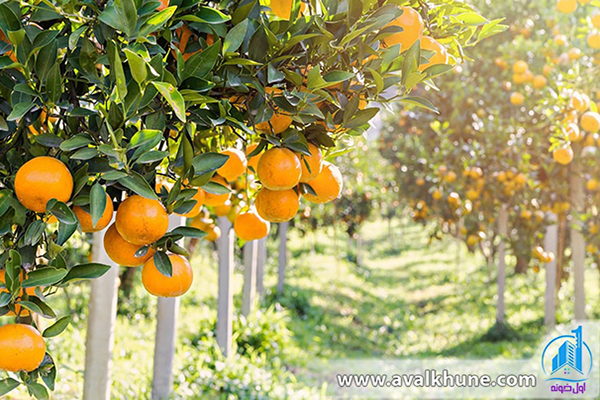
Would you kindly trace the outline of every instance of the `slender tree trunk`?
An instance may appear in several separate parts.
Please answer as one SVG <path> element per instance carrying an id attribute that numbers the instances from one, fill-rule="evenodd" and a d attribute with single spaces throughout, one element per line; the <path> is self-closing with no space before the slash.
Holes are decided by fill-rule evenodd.
<path id="1" fill-rule="evenodd" d="M 179 298 L 167 298 L 159 297 L 157 301 L 157 316 L 155 342 L 152 391 L 152 400 L 159 400 L 166 399 L 171 396 L 173 389 L 173 368 L 175 356 L 179 305 Z M 181 226 L 185 226 L 186 222 L 185 217 L 174 214 L 169 216 L 169 231 Z"/>
<path id="2" fill-rule="evenodd" d="M 126 268 L 121 275 L 120 280 L 121 282 L 120 289 L 123 294 L 124 298 L 129 298 L 131 294 L 133 287 L 134 280 L 137 269 L 135 268 Z"/>
<path id="3" fill-rule="evenodd" d="M 92 261 L 110 265 L 111 269 L 103 276 L 91 281 L 91 289 L 86 337 L 86 348 L 83 395 L 83 400 L 107 400 L 111 398 L 111 372 L 112 354 L 114 343 L 114 329 L 116 321 L 117 297 L 119 278 L 119 267 L 109 258 L 104 249 L 103 240 L 105 230 L 93 234 Z"/>
<path id="4" fill-rule="evenodd" d="M 230 221 L 225 217 L 218 217 L 218 225 L 222 232 L 221 236 L 217 241 L 217 245 L 219 264 L 219 274 L 218 283 L 219 289 L 218 293 L 217 316 L 217 342 L 226 358 L 231 355 L 232 341 L 233 300 L 232 282 L 234 265 L 234 256 L 233 252 L 234 242 L 234 238 Z"/>
<path id="5" fill-rule="evenodd" d="M 585 256 L 586 248 L 583 235 L 579 229 L 573 227 L 570 232 L 573 265 L 574 281 L 574 295 L 575 299 L 574 314 L 576 320 L 582 320 L 586 318 L 585 309 L 585 288 L 584 284 L 585 276 Z M 585 202 L 584 182 L 580 175 L 576 165 L 573 165 L 575 169 L 571 175 L 570 180 L 571 203 L 576 213 L 583 213 L 585 210 Z M 579 227 L 581 224 L 577 217 L 573 216 L 572 224 L 577 224 Z"/>
<path id="6" fill-rule="evenodd" d="M 246 243 L 245 244 L 243 249 L 244 261 L 244 279 L 243 290 L 242 313 L 246 317 L 250 314 L 255 301 L 256 287 L 256 278 L 258 247 L 258 241 L 251 241 Z"/>
<path id="7" fill-rule="evenodd" d="M 258 240 L 257 251 L 257 261 L 256 284 L 256 290 L 259 296 L 262 297 L 265 291 L 264 286 L 264 274 L 265 270 L 267 253 L 266 244 L 266 238 Z"/>
<path id="8" fill-rule="evenodd" d="M 278 275 L 277 292 L 282 295 L 285 285 L 285 272 L 287 264 L 287 235 L 289 223 L 285 222 L 280 224 L 279 225 L 279 245 L 278 268 Z"/>
<path id="9" fill-rule="evenodd" d="M 553 261 L 545 265 L 546 276 L 545 279 L 545 306 L 544 323 L 548 330 L 550 330 L 554 328 L 556 320 L 556 286 L 557 264 L 557 257 L 555 257 Z M 547 227 L 544 246 L 545 251 L 550 252 L 556 255 L 558 247 L 558 227 L 556 223 L 556 215 L 551 213 L 548 217 L 549 220 L 555 222 Z"/>
<path id="10" fill-rule="evenodd" d="M 508 234 L 508 212 L 506 204 L 502 204 L 500 208 L 498 220 L 498 233 L 501 238 L 498 251 L 499 258 L 498 261 L 498 274 L 497 278 L 498 294 L 498 302 L 496 318 L 497 323 L 505 323 L 505 295 L 506 273 L 506 242 Z"/>

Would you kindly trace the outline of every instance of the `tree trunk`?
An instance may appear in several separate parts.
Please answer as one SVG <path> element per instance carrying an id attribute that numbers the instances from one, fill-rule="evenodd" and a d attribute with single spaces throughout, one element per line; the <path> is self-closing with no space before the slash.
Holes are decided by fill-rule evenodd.
<path id="1" fill-rule="evenodd" d="M 234 255 L 233 253 L 234 239 L 230 221 L 225 217 L 218 217 L 218 225 L 222 233 L 221 237 L 217 240 L 217 244 L 219 264 L 219 270 L 218 285 L 219 285 L 217 313 L 217 342 L 226 358 L 231 354 L 232 340 L 233 297 L 232 285 L 232 281 L 234 265 Z"/>
<path id="2" fill-rule="evenodd" d="M 152 394 L 152 400 L 159 400 L 166 399 L 171 396 L 173 389 L 173 368 L 175 353 L 178 314 L 179 308 L 179 298 L 167 298 L 159 297 L 157 301 L 157 316 L 155 342 L 153 371 Z M 169 216 L 169 232 L 180 226 L 185 226 L 186 222 L 185 217 L 174 214 Z"/>
<path id="3" fill-rule="evenodd" d="M 580 230 L 573 227 L 570 232 L 573 265 L 574 281 L 574 291 L 575 303 L 574 310 L 575 320 L 582 320 L 586 318 L 585 309 L 585 289 L 584 285 L 585 275 L 585 256 L 586 248 L 583 236 Z M 584 183 L 576 168 L 570 177 L 570 182 L 571 202 L 574 209 L 575 213 L 583 213 L 585 210 L 585 200 Z M 576 224 L 579 228 L 582 224 L 573 213 L 573 219 L 572 224 Z"/>
<path id="4" fill-rule="evenodd" d="M 525 274 L 527 271 L 529 263 L 530 260 L 522 256 L 518 256 L 515 268 L 515 273 L 518 274 Z"/>
<path id="5" fill-rule="evenodd" d="M 506 242 L 508 234 L 508 212 L 506 204 L 502 204 L 500 208 L 498 220 L 498 233 L 501 239 L 499 246 L 498 253 L 499 258 L 498 261 L 498 274 L 497 278 L 498 294 L 498 302 L 496 318 L 497 323 L 505 323 L 505 301 L 504 294 L 505 296 L 506 273 Z"/>
<path id="6" fill-rule="evenodd" d="M 243 297 L 242 306 L 242 314 L 247 317 L 251 312 L 255 301 L 256 287 L 256 276 L 258 241 L 251 241 L 246 243 L 245 244 L 243 250 L 245 268 L 244 269 Z"/>
<path id="7" fill-rule="evenodd" d="M 545 306 L 544 323 L 548 330 L 550 330 L 554 328 L 556 320 L 556 286 L 557 264 L 557 258 L 555 257 L 553 261 L 546 264 L 545 268 L 546 272 L 545 283 Z M 555 223 L 548 226 L 546 231 L 544 247 L 545 251 L 554 253 L 556 255 L 557 251 L 558 233 L 558 227 L 556 224 L 556 215 L 552 214 L 547 218 Z"/>
<path id="8" fill-rule="evenodd" d="M 283 293 L 285 284 L 285 271 L 287 263 L 287 234 L 289 223 L 285 222 L 280 224 L 279 225 L 279 246 L 278 269 L 278 275 L 277 291 L 280 295 Z"/>
<path id="9" fill-rule="evenodd" d="M 126 268 L 121 275 L 120 279 L 121 283 L 120 285 L 120 289 L 123 294 L 124 298 L 129 298 L 131 294 L 133 287 L 134 280 L 137 269 L 135 268 Z"/>
<path id="10" fill-rule="evenodd" d="M 259 296 L 262 297 L 265 291 L 264 286 L 264 273 L 265 271 L 267 254 L 266 243 L 267 238 L 263 238 L 258 241 L 257 256 L 257 261 L 256 284 L 256 290 Z"/>
<path id="11" fill-rule="evenodd" d="M 114 329 L 116 321 L 117 299 L 119 280 L 119 267 L 109 258 L 104 249 L 103 240 L 105 230 L 93 234 L 92 261 L 110 265 L 111 269 L 103 276 L 91 281 L 91 289 L 86 337 L 86 348 L 83 395 L 83 400 L 107 400 L 111 398 L 111 365 L 114 342 Z"/>

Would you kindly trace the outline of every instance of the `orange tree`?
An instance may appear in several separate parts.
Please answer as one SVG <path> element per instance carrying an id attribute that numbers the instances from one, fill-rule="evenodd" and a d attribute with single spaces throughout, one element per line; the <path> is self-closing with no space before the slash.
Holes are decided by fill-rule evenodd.
<path id="1" fill-rule="evenodd" d="M 597 190 L 597 133 L 600 126 L 594 97 L 598 95 L 594 75 L 598 67 L 598 31 L 600 20 L 598 6 L 588 2 L 548 1 L 500 3 L 477 2 L 485 15 L 507 15 L 510 30 L 479 45 L 471 56 L 489 62 L 468 64 L 441 78 L 437 83 L 448 90 L 427 96 L 440 108 L 440 116 L 405 110 L 393 122 L 389 133 L 382 138 L 381 150 L 397 167 L 397 176 L 407 188 L 400 192 L 408 204 L 415 219 L 434 219 L 440 222 L 439 227 L 462 237 L 472 250 L 496 235 L 496 220 L 500 204 L 506 204 L 509 210 L 511 234 L 508 239 L 517 261 L 516 272 L 524 272 L 532 259 L 535 272 L 541 264 L 557 257 L 562 266 L 568 225 L 580 226 L 589 244 L 588 251 L 597 256 L 598 247 Z M 550 212 L 558 216 L 560 235 L 558 255 L 549 254 L 541 245 Z M 587 183 L 583 206 L 575 210 L 570 193 L 578 188 L 573 178 L 583 179 Z"/>
<path id="2" fill-rule="evenodd" d="M 262 4 L 256 0 L 194 1 L 117 0 L 105 2 L 45 0 L 38 2 L 7 2 L 0 4 L 0 165 L 0 213 L 2 274 L 1 315 L 15 315 L 16 323 L 0 332 L 0 368 L 11 373 L 0 382 L 0 396 L 24 383 L 32 395 L 43 399 L 54 386 L 55 368 L 32 314 L 53 319 L 57 317 L 45 299 L 72 282 L 101 276 L 110 267 L 95 263 L 68 265 L 63 254 L 65 246 L 76 231 L 93 232 L 108 227 L 104 243 L 109 256 L 122 266 L 143 266 L 143 284 L 151 294 L 174 297 L 185 293 L 193 278 L 185 250 L 175 243 L 184 237 L 200 238 L 217 232 L 182 226 L 167 233 L 168 214 L 175 213 L 190 217 L 206 216 L 200 205 L 210 205 L 213 211 L 231 201 L 236 212 L 251 213 L 240 226 L 255 224 L 251 230 L 236 229 L 237 234 L 250 240 L 265 235 L 264 221 L 279 222 L 294 218 L 300 197 L 319 203 L 333 200 L 342 190 L 342 176 L 334 165 L 323 163 L 317 152 L 328 154 L 345 138 L 362 133 L 379 108 L 368 107 L 368 101 L 406 101 L 431 107 L 429 101 L 409 93 L 419 83 L 433 85 L 432 78 L 448 70 L 446 53 L 462 58 L 464 46 L 474 44 L 473 33 L 483 37 L 495 32 L 497 25 L 486 21 L 469 6 L 455 0 L 438 0 L 426 2 L 338 0 L 304 3 L 297 0 Z M 70 322 L 67 315 L 43 331 L 45 339 L 60 334 Z M 424 32 L 441 36 L 448 47 L 439 47 L 430 40 L 420 40 Z M 35 351 L 17 344 L 29 340 Z M 398 95 L 382 96 L 394 87 Z M 255 165 L 248 161 L 260 156 L 261 160 Z M 262 183 L 252 182 L 254 172 Z M 113 209 L 118 211 L 111 226 Z"/>

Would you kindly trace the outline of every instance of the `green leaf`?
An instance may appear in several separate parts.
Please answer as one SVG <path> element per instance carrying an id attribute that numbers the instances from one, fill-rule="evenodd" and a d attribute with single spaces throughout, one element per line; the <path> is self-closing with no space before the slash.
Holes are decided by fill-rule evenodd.
<path id="1" fill-rule="evenodd" d="M 310 90 L 315 90 L 315 89 L 327 87 L 329 84 L 325 81 L 321 75 L 320 68 L 319 66 L 314 66 L 316 67 L 311 68 L 308 74 L 307 81 L 307 88 Z"/>
<path id="2" fill-rule="evenodd" d="M 420 63 L 420 40 L 417 40 L 408 50 L 405 56 L 402 67 L 402 79 L 401 81 L 403 85 L 406 85 L 407 80 L 410 74 L 417 71 Z"/>
<path id="3" fill-rule="evenodd" d="M 357 128 L 367 123 L 379 112 L 379 108 L 366 108 L 366 109 L 358 111 L 350 121 L 345 124 L 345 128 L 352 129 Z"/>
<path id="4" fill-rule="evenodd" d="M 124 49 L 124 52 L 128 61 L 131 72 L 133 77 L 136 81 L 141 86 L 145 81 L 147 77 L 147 73 L 146 64 L 143 58 L 139 56 L 139 55 L 128 49 Z"/>
<path id="5" fill-rule="evenodd" d="M 211 181 L 206 184 L 202 186 L 202 189 L 208 192 L 208 193 L 220 195 L 230 193 L 231 191 L 230 189 L 216 182 L 212 181 Z"/>
<path id="6" fill-rule="evenodd" d="M 247 18 L 241 22 L 233 27 L 227 34 L 224 40 L 223 45 L 222 53 L 225 54 L 228 52 L 235 52 L 242 44 L 246 35 L 248 28 L 249 22 Z"/>
<path id="7" fill-rule="evenodd" d="M 36 296 L 29 296 L 29 299 L 31 303 L 36 305 L 39 308 L 40 312 L 35 312 L 46 318 L 56 318 L 56 315 L 53 309 L 46 303 L 43 300 Z M 35 310 L 30 310 L 33 311 Z"/>
<path id="8" fill-rule="evenodd" d="M 36 245 L 40 240 L 45 229 L 46 225 L 42 220 L 35 220 L 28 226 L 25 232 L 23 240 L 25 245 Z"/>
<path id="9" fill-rule="evenodd" d="M 406 97 L 401 97 L 398 101 L 407 102 L 413 104 L 419 107 L 427 109 L 436 113 L 440 113 L 437 109 L 430 101 L 425 98 L 417 96 L 408 96 Z"/>
<path id="10" fill-rule="evenodd" d="M 68 46 L 70 50 L 74 50 L 77 46 L 79 39 L 88 26 L 86 25 L 82 25 L 82 26 L 78 28 L 69 35 L 68 44 Z"/>
<path id="11" fill-rule="evenodd" d="M 195 175 L 203 175 L 215 171 L 219 168 L 223 166 L 229 158 L 229 156 L 222 154 L 214 152 L 207 152 L 199 155 L 193 158 L 192 164 L 194 168 Z"/>
<path id="12" fill-rule="evenodd" d="M 0 189 L 0 216 L 4 215 L 4 214 L 8 209 L 10 206 L 12 198 L 13 192 L 10 190 L 6 189 L 2 189 L 1 191 Z"/>
<path id="13" fill-rule="evenodd" d="M 157 31 L 163 25 L 173 16 L 178 7 L 175 6 L 171 6 L 157 13 L 153 16 L 140 28 L 138 36 L 143 37 L 148 35 L 153 32 Z"/>
<path id="14" fill-rule="evenodd" d="M 107 45 L 107 51 L 111 68 L 111 75 L 113 75 L 116 82 L 117 89 L 117 93 L 121 101 L 124 101 L 127 94 L 127 84 L 123 67 L 123 64 L 119 55 L 118 48 L 114 42 L 108 40 Z"/>
<path id="15" fill-rule="evenodd" d="M 48 98 L 51 106 L 57 103 L 62 93 L 62 77 L 60 71 L 60 63 L 55 63 L 49 71 L 47 77 L 45 85 Z"/>
<path id="16" fill-rule="evenodd" d="M 74 233 L 77 229 L 78 224 L 66 224 L 63 222 L 59 222 L 58 235 L 56 241 L 56 243 L 60 246 L 64 245 Z"/>
<path id="17" fill-rule="evenodd" d="M 40 400 L 46 400 L 50 397 L 49 396 L 47 389 L 41 384 L 36 382 L 28 382 L 27 384 L 28 392 L 37 399 Z"/>
<path id="18" fill-rule="evenodd" d="M 106 209 L 107 203 L 107 197 L 104 189 L 102 185 L 97 181 L 92 187 L 90 193 L 90 209 L 92 220 L 92 224 L 95 229 L 99 221 L 102 217 Z"/>
<path id="19" fill-rule="evenodd" d="M 224 14 L 218 10 L 211 7 L 201 6 L 199 13 L 196 14 L 200 21 L 198 22 L 204 22 L 210 24 L 221 24 L 230 20 L 232 18 L 229 16 Z"/>
<path id="20" fill-rule="evenodd" d="M 18 304 L 23 307 L 32 312 L 37 314 L 42 315 L 44 314 L 41 308 L 36 304 L 31 301 L 21 300 L 22 301 L 18 301 Z"/>
<path id="21" fill-rule="evenodd" d="M 161 94 L 166 101 L 167 101 L 174 111 L 178 119 L 183 122 L 186 122 L 185 107 L 185 102 L 182 96 L 176 88 L 172 84 L 164 82 L 151 82 Z"/>
<path id="22" fill-rule="evenodd" d="M 38 135 L 34 136 L 34 140 L 38 143 L 46 147 L 50 147 L 54 148 L 59 147 L 63 140 L 64 139 L 62 139 L 56 135 L 49 133 L 45 133 Z"/>
<path id="23" fill-rule="evenodd" d="M 57 269 L 50 267 L 45 267 L 33 271 L 28 274 L 26 279 L 22 282 L 22 287 L 26 288 L 38 286 L 48 286 L 56 283 L 62 280 L 66 275 L 68 271 L 61 269 Z"/>
<path id="24" fill-rule="evenodd" d="M 93 143 L 92 139 L 86 134 L 78 134 L 62 142 L 59 147 L 63 151 L 70 151 L 75 150 Z"/>
<path id="25" fill-rule="evenodd" d="M 346 81 L 354 77 L 355 75 L 354 73 L 343 71 L 329 71 L 323 78 L 329 86 Z"/>
<path id="26" fill-rule="evenodd" d="M 136 161 L 137 164 L 145 164 L 152 163 L 163 160 L 164 159 L 169 156 L 170 153 L 167 151 L 150 151 L 141 155 Z"/>
<path id="27" fill-rule="evenodd" d="M 145 150 L 148 150 L 156 146 L 161 140 L 163 132 L 159 130 L 149 129 L 144 129 L 135 133 L 131 138 L 127 149 L 133 149 L 141 147 Z"/>
<path id="28" fill-rule="evenodd" d="M 72 154 L 70 158 L 76 160 L 89 160 L 95 157 L 99 154 L 98 150 L 95 148 L 90 147 L 86 147 L 78 150 L 74 153 Z"/>
<path id="29" fill-rule="evenodd" d="M 139 195 L 149 199 L 159 200 L 155 192 L 146 180 L 140 175 L 134 172 L 133 171 L 131 176 L 128 176 L 118 179 L 119 183 Z"/>
<path id="30" fill-rule="evenodd" d="M 9 3 L 0 4 L 0 27 L 4 28 L 5 31 L 17 31 L 21 29 L 20 19 L 11 8 L 6 5 Z"/>
<path id="31" fill-rule="evenodd" d="M 74 266 L 68 273 L 66 277 L 63 279 L 62 284 L 73 281 L 78 280 L 83 280 L 99 278 L 109 271 L 111 267 L 108 265 L 97 263 L 88 263 Z"/>
<path id="32" fill-rule="evenodd" d="M 154 263 L 156 267 L 164 276 L 168 277 L 172 277 L 172 264 L 170 259 L 165 252 L 159 251 L 154 254 L 153 259 Z"/>
<path id="33" fill-rule="evenodd" d="M 77 224 L 78 220 L 73 212 L 64 202 L 58 201 L 55 199 L 50 199 L 47 204 L 46 209 L 50 212 L 61 222 L 68 225 L 72 225 Z"/>
<path id="34" fill-rule="evenodd" d="M 9 121 L 14 121 L 19 120 L 25 116 L 35 105 L 34 103 L 30 102 L 26 103 L 19 103 L 14 106 L 11 112 L 6 119 Z"/>
<path id="35" fill-rule="evenodd" d="M 0 380 L 0 396 L 3 396 L 7 394 L 16 388 L 20 385 L 20 382 L 12 378 L 5 378 L 7 379 Z"/>
<path id="36" fill-rule="evenodd" d="M 45 329 L 42 335 L 43 337 L 48 338 L 55 337 L 61 334 L 69 325 L 72 320 L 72 316 L 65 316 L 56 321 L 53 325 Z"/>
<path id="37" fill-rule="evenodd" d="M 218 59 L 221 41 L 220 43 L 219 39 L 216 43 L 204 50 L 191 56 L 185 63 L 185 68 L 182 77 L 182 81 L 190 77 L 205 78 L 213 69 Z"/>
<path id="38" fill-rule="evenodd" d="M 117 180 L 127 176 L 127 173 L 120 171 L 116 170 L 112 170 L 112 171 L 107 172 L 102 175 L 102 179 L 109 181 Z"/>
<path id="39" fill-rule="evenodd" d="M 200 230 L 196 228 L 190 227 L 177 227 L 171 232 L 169 233 L 176 235 L 181 235 L 185 237 L 196 238 L 201 238 L 205 237 L 207 233 Z"/>

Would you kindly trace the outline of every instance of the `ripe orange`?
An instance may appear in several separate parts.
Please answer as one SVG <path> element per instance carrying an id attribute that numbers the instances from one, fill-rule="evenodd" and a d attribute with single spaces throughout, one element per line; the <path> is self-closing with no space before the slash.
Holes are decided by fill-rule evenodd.
<path id="1" fill-rule="evenodd" d="M 157 11 L 161 11 L 169 7 L 169 0 L 159 0 L 161 4 L 159 6 L 157 9 Z"/>
<path id="2" fill-rule="evenodd" d="M 443 196 L 442 192 L 438 189 L 437 189 L 432 192 L 432 197 L 434 200 L 438 200 L 442 198 Z"/>
<path id="3" fill-rule="evenodd" d="M 265 121 L 257 124 L 255 126 L 258 131 L 265 133 L 279 134 L 285 131 L 291 125 L 293 121 L 292 117 L 286 114 L 279 110 L 275 110 L 274 114 L 269 121 Z"/>
<path id="4" fill-rule="evenodd" d="M 268 235 L 270 228 L 270 223 L 259 216 L 255 210 L 251 210 L 246 212 L 239 214 L 234 221 L 234 231 L 239 238 L 245 241 L 249 241 L 261 239 Z"/>
<path id="5" fill-rule="evenodd" d="M 200 215 L 191 221 L 190 226 L 201 230 L 202 231 L 207 233 L 207 235 L 203 238 L 208 241 L 213 242 L 220 238 L 221 234 L 220 228 L 214 224 L 212 219 L 204 217 L 202 219 Z"/>
<path id="6" fill-rule="evenodd" d="M 204 200 L 205 205 L 210 206 L 217 206 L 225 204 L 229 200 L 231 196 L 231 192 L 223 194 L 213 194 L 206 191 L 205 198 L 205 202 Z M 230 189 L 230 187 L 227 182 L 222 176 L 214 175 L 211 181 L 215 182 Z"/>
<path id="7" fill-rule="evenodd" d="M 240 150 L 234 148 L 230 148 L 221 152 L 221 154 L 229 156 L 229 157 L 225 164 L 217 170 L 217 173 L 228 181 L 233 181 L 245 172 L 247 164 L 245 153 Z"/>
<path id="8" fill-rule="evenodd" d="M 573 123 L 569 123 L 566 129 L 567 134 L 571 142 L 577 142 L 582 141 L 584 137 L 579 128 L 578 125 L 577 125 Z"/>
<path id="9" fill-rule="evenodd" d="M 322 167 L 322 154 L 320 149 L 316 146 L 311 143 L 308 144 L 309 152 L 312 154 L 309 156 L 302 154 L 297 154 L 300 159 L 302 172 L 301 173 L 300 181 L 305 183 L 310 181 L 314 179 L 321 171 Z M 306 165 L 306 164 L 310 167 L 310 172 Z"/>
<path id="10" fill-rule="evenodd" d="M 567 165 L 573 160 L 574 154 L 572 148 L 569 146 L 565 146 L 567 147 L 562 147 L 555 150 L 554 149 L 553 156 L 554 160 L 563 165 Z"/>
<path id="11" fill-rule="evenodd" d="M 600 187 L 600 183 L 596 179 L 592 178 L 586 182 L 586 188 L 590 191 L 596 191 Z"/>
<path id="12" fill-rule="evenodd" d="M 600 13 L 597 14 L 593 16 L 592 15 L 591 21 L 594 27 L 599 28 L 600 28 Z"/>
<path id="13" fill-rule="evenodd" d="M 280 191 L 273 191 L 263 187 L 256 196 L 255 205 L 257 212 L 262 218 L 270 222 L 279 223 L 291 220 L 296 214 L 299 208 L 299 195 L 292 189 Z"/>
<path id="14" fill-rule="evenodd" d="M 255 173 L 256 172 L 258 167 L 258 163 L 263 153 L 259 153 L 259 154 L 247 159 L 247 166 L 249 169 L 251 166 Z M 246 149 L 246 157 L 254 151 L 258 146 L 258 144 L 250 144 Z"/>
<path id="15" fill-rule="evenodd" d="M 595 49 L 600 49 L 600 33 L 598 32 L 592 32 L 588 35 L 587 39 L 587 43 L 590 48 Z"/>
<path id="16" fill-rule="evenodd" d="M 257 172 L 258 178 L 264 187 L 271 190 L 287 190 L 292 188 L 298 184 L 300 180 L 302 172 L 302 168 L 300 160 L 296 154 L 287 148 L 271 148 L 264 153 L 259 160 Z"/>
<path id="17" fill-rule="evenodd" d="M 513 72 L 516 74 L 523 74 L 528 71 L 528 65 L 525 61 L 519 60 L 513 64 Z"/>
<path id="18" fill-rule="evenodd" d="M 157 268 L 153 258 L 148 260 L 144 265 L 142 272 L 142 282 L 147 291 L 153 295 L 163 297 L 177 297 L 186 293 L 191 286 L 193 279 L 193 271 L 187 259 L 179 255 L 173 254 L 168 255 L 172 265 L 172 276 L 168 277 L 162 274 Z"/>
<path id="19" fill-rule="evenodd" d="M 146 254 L 140 257 L 136 257 L 135 253 L 139 250 L 141 246 L 129 243 L 120 235 L 116 227 L 116 224 L 112 224 L 105 233 L 104 238 L 104 247 L 107 254 L 116 264 L 127 267 L 134 267 L 142 265 L 150 258 L 154 255 L 155 251 L 153 248 L 149 248 Z"/>
<path id="20" fill-rule="evenodd" d="M 152 243 L 161 238 L 167 232 L 168 226 L 168 215 L 163 205 L 160 201 L 143 197 L 139 195 L 132 195 L 122 202 L 118 208 L 115 221 L 116 228 L 121 236 L 130 243 L 137 245 L 146 245 Z"/>
<path id="21" fill-rule="evenodd" d="M 9 324 L 0 327 L 0 370 L 15 372 L 25 371 L 30 372 L 38 368 L 44 359 L 46 351 L 46 346 L 43 337 L 36 329 L 29 325 L 21 324 Z"/>
<path id="22" fill-rule="evenodd" d="M 409 49 L 422 35 L 424 27 L 424 23 L 419 13 L 414 9 L 410 7 L 401 7 L 402 15 L 387 25 L 388 26 L 399 26 L 404 30 L 401 32 L 395 33 L 383 39 L 384 44 L 389 47 L 397 44 L 401 44 L 401 51 L 403 52 Z"/>
<path id="23" fill-rule="evenodd" d="M 429 61 L 419 66 L 419 70 L 422 71 L 431 66 L 439 64 L 448 64 L 449 60 L 448 53 L 446 47 L 436 40 L 431 37 L 427 36 L 423 36 L 421 39 L 421 49 L 432 51 L 435 53 L 430 57 Z"/>
<path id="24" fill-rule="evenodd" d="M 600 130 L 600 114 L 592 111 L 588 111 L 583 114 L 580 120 L 580 124 L 582 129 L 588 132 L 595 133 Z"/>
<path id="25" fill-rule="evenodd" d="M 224 203 L 224 204 L 216 206 L 213 207 L 213 213 L 217 216 L 221 216 L 219 217 L 225 216 L 229 213 L 232 208 L 232 204 L 229 200 Z"/>
<path id="26" fill-rule="evenodd" d="M 577 8 L 577 0 L 558 0 L 556 6 L 557 10 L 562 13 L 567 14 L 575 12 Z"/>
<path id="27" fill-rule="evenodd" d="M 585 112 L 590 106 L 590 98 L 585 93 L 575 92 L 574 92 L 571 99 L 571 104 L 577 111 L 581 112 Z"/>
<path id="28" fill-rule="evenodd" d="M 73 190 L 73 178 L 66 165 L 56 158 L 44 156 L 40 156 L 32 159 L 18 169 L 15 179 L 15 190 L 17 197 L 22 205 L 35 212 L 42 213 L 46 211 L 46 205 L 49 200 L 55 199 L 66 203 L 70 198 Z"/>
<path id="29" fill-rule="evenodd" d="M 206 192 L 200 188 L 197 188 L 197 192 L 191 198 L 191 200 L 195 200 L 197 202 L 196 203 L 191 210 L 184 214 L 176 214 L 183 216 L 187 218 L 193 218 L 200 214 L 202 207 L 204 204 L 206 196 Z"/>
<path id="30" fill-rule="evenodd" d="M 22 317 L 23 316 L 29 316 L 30 314 L 29 310 L 25 309 L 21 310 L 22 307 L 17 303 L 14 308 L 15 311 L 10 311 L 4 316 L 11 316 L 16 315 L 20 313 Z M 29 288 L 21 289 L 21 293 L 22 295 L 26 293 L 27 295 L 31 296 L 35 295 L 35 287 L 31 287 Z M 5 270 L 0 270 L 0 283 L 4 285 L 6 284 L 5 277 Z M 25 273 L 22 271 L 20 278 L 21 283 L 24 279 Z M 8 289 L 4 288 L 0 288 L 0 293 L 4 292 L 8 293 Z M 18 296 L 17 300 L 21 298 Z"/>
<path id="31" fill-rule="evenodd" d="M 104 211 L 100 219 L 95 227 L 93 226 L 91 214 L 85 211 L 82 207 L 78 206 L 73 206 L 73 211 L 77 217 L 81 225 L 83 232 L 97 232 L 102 230 L 107 227 L 110 223 L 112 219 L 114 210 L 114 206 L 112 200 L 108 194 L 106 194 L 107 199 Z"/>
<path id="32" fill-rule="evenodd" d="M 523 104 L 525 99 L 523 95 L 522 94 L 517 92 L 513 92 L 510 97 L 510 102 L 514 105 L 521 105 Z"/>
<path id="33" fill-rule="evenodd" d="M 532 85 L 535 89 L 540 89 L 544 88 L 547 84 L 547 80 L 545 76 L 541 75 L 536 75 L 533 80 Z"/>
<path id="34" fill-rule="evenodd" d="M 335 200 L 340 194 L 343 187 L 343 178 L 341 173 L 337 167 L 329 162 L 324 162 L 321 173 L 314 179 L 308 183 L 316 193 L 316 197 L 308 192 L 303 196 L 309 201 L 315 203 L 325 203 Z"/>
<path id="35" fill-rule="evenodd" d="M 271 10 L 273 14 L 279 17 L 279 18 L 289 20 L 291 16 L 292 7 L 293 3 L 293 0 L 271 0 L 270 5 Z M 302 14 L 306 8 L 305 2 L 301 2 L 300 13 Z"/>
<path id="36" fill-rule="evenodd" d="M 578 48 L 571 48 L 568 53 L 569 59 L 572 60 L 576 60 L 582 57 L 582 51 Z"/>

